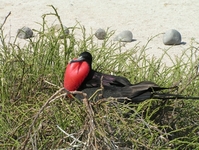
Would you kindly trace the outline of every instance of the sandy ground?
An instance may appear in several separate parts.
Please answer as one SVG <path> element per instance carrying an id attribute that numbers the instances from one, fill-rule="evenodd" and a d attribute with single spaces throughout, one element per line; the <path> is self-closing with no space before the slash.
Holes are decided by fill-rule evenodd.
<path id="1" fill-rule="evenodd" d="M 133 37 L 136 41 L 126 44 L 126 49 L 134 47 L 138 42 L 140 46 L 145 45 L 150 38 L 158 34 L 161 34 L 156 37 L 149 43 L 147 53 L 158 58 L 163 54 L 162 49 L 167 49 L 171 47 L 169 53 L 172 58 L 181 54 L 185 49 L 191 45 L 193 39 L 199 42 L 199 0 L 183 0 L 179 1 L 175 0 L 151 0 L 147 1 L 143 0 L 136 1 L 132 0 L 95 0 L 91 1 L 87 0 L 41 0 L 37 1 L 19 0 L 15 1 L 11 0 L 2 0 L 0 7 L 0 23 L 2 23 L 6 15 L 11 11 L 11 15 L 8 19 L 4 27 L 5 32 L 8 36 L 14 38 L 18 29 L 24 26 L 27 26 L 33 29 L 38 29 L 41 27 L 36 22 L 42 23 L 42 14 L 53 12 L 52 8 L 46 5 L 54 5 L 57 9 L 64 25 L 69 27 L 75 25 L 77 20 L 83 25 L 84 25 L 88 32 L 92 28 L 94 32 L 99 28 L 106 28 L 110 27 L 111 30 L 115 30 L 115 34 L 117 34 L 124 30 L 129 30 L 133 32 Z M 162 33 L 170 29 L 176 29 L 182 34 L 182 42 L 187 43 L 181 45 L 170 47 L 172 46 L 165 46 L 162 41 Z M 48 18 L 48 24 L 55 24 L 55 18 Z M 165 56 L 164 60 L 169 66 L 172 62 Z"/>

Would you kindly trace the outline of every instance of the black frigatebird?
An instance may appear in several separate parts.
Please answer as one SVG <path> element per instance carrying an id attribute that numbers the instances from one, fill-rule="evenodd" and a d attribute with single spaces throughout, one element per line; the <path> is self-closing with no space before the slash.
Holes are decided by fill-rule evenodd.
<path id="1" fill-rule="evenodd" d="M 64 76 L 64 88 L 68 91 L 76 91 L 74 90 L 86 92 L 89 97 L 96 91 L 96 90 L 101 89 L 98 93 L 98 98 L 106 98 L 111 97 L 119 99 L 128 99 L 128 101 L 133 102 L 139 102 L 144 101 L 144 100 L 153 98 L 154 99 L 199 99 L 198 97 L 187 97 L 187 96 L 165 93 L 157 92 L 166 89 L 171 89 L 176 87 L 171 87 L 167 88 L 165 87 L 161 87 L 155 83 L 150 81 L 143 81 L 139 83 L 135 84 L 131 84 L 129 80 L 125 77 L 117 76 L 106 74 L 96 71 L 92 69 L 92 55 L 88 52 L 84 52 L 79 55 L 79 58 L 75 59 L 74 59 L 67 65 L 66 70 Z M 80 98 L 80 94 L 75 97 Z"/>

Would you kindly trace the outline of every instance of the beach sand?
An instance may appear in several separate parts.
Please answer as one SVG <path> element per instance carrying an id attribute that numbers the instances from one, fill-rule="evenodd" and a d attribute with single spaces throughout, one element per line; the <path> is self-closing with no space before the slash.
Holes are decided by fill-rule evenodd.
<path id="1" fill-rule="evenodd" d="M 179 56 L 195 41 L 199 42 L 199 10 L 198 12 L 199 4 L 199 0 L 184 0 L 178 1 L 168 0 L 164 1 L 158 0 L 152 0 L 146 1 L 142 0 L 138 1 L 128 0 L 119 1 L 109 0 L 97 0 L 93 1 L 77 0 L 70 0 L 66 1 L 60 0 L 46 0 L 34 1 L 20 0 L 16 1 L 10 0 L 2 0 L 0 7 L 0 23 L 3 23 L 6 15 L 10 12 L 12 13 L 8 18 L 3 28 L 5 33 L 4 34 L 11 38 L 11 42 L 15 37 L 18 29 L 24 26 L 39 30 L 42 26 L 37 23 L 42 23 L 42 15 L 47 13 L 54 12 L 52 8 L 47 5 L 53 5 L 57 10 L 64 25 L 68 27 L 72 27 L 78 22 L 86 28 L 87 33 L 94 32 L 99 28 L 107 29 L 115 31 L 115 36 L 124 30 L 130 30 L 133 34 L 133 38 L 137 40 L 135 41 L 125 44 L 125 49 L 128 50 L 137 44 L 141 47 L 146 45 L 147 41 L 153 37 L 154 37 L 147 46 L 147 55 L 159 58 L 165 49 L 169 49 L 168 53 L 173 59 L 177 56 Z M 183 44 L 175 46 L 167 46 L 163 44 L 162 39 L 163 33 L 170 29 L 177 29 L 181 34 Z M 51 25 L 56 24 L 57 22 L 55 17 L 48 17 L 48 24 Z M 171 61 L 168 56 L 162 60 L 168 65 L 172 65 Z M 186 51 L 187 55 L 190 56 L 189 51 Z M 23 41 L 23 39 L 19 39 L 19 43 Z M 198 47 L 197 44 L 192 46 Z M 199 55 L 199 53 L 195 55 Z"/>

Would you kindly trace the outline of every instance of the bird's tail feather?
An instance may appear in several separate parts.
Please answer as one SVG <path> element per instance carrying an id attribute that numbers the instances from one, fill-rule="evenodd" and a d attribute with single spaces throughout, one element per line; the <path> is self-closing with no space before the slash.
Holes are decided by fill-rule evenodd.
<path id="1" fill-rule="evenodd" d="M 189 96 L 175 94 L 163 93 L 153 93 L 151 98 L 156 99 L 166 100 L 171 99 L 186 99 L 199 100 L 199 97 Z"/>

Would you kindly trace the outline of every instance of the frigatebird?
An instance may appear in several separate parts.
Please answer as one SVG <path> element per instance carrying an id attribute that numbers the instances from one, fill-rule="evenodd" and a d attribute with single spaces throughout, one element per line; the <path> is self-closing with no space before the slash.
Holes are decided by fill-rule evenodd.
<path id="1" fill-rule="evenodd" d="M 88 52 L 84 51 L 86 52 L 81 53 L 77 59 L 75 59 L 71 60 L 69 64 L 67 65 L 66 70 L 64 76 L 64 88 L 68 91 L 82 91 L 86 93 L 89 97 L 94 94 L 96 90 L 100 89 L 97 95 L 97 99 L 111 97 L 116 98 L 119 100 L 127 100 L 131 102 L 141 102 L 148 99 L 191 99 L 199 99 L 199 98 L 195 97 L 187 97 L 187 96 L 165 93 L 159 92 L 166 89 L 172 89 L 176 87 L 161 87 L 155 83 L 150 81 L 144 81 L 134 84 L 131 83 L 127 78 L 120 76 L 111 75 L 102 73 L 92 69 L 92 55 Z M 78 95 L 75 97 L 79 98 L 82 96 Z"/>

